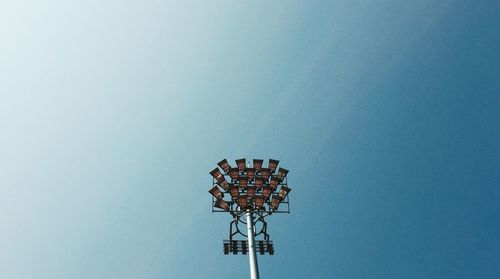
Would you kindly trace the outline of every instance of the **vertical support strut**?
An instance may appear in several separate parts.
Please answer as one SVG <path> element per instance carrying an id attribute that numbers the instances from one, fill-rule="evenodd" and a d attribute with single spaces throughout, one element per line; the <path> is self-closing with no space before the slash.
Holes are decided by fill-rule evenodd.
<path id="1" fill-rule="evenodd" d="M 253 213 L 251 210 L 247 210 L 246 216 L 247 218 L 247 226 L 249 250 L 250 273 L 250 275 L 251 279 L 259 279 L 259 275 L 255 244 L 254 233 Z"/>

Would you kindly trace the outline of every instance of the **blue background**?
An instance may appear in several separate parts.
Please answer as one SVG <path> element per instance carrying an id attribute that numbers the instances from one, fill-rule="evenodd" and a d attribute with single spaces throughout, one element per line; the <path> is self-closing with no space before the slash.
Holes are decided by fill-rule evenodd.
<path id="1" fill-rule="evenodd" d="M 500 80 L 500 1 L 209 1 L 2 1 L 0 11 L 0 278 L 247 278 L 249 260 L 243 256 L 224 256 L 221 241 L 227 238 L 230 215 L 210 213 L 210 172 L 222 158 L 276 158 L 288 169 L 292 215 L 273 215 L 268 221 L 277 254 L 259 257 L 261 278 L 496 278 L 500 272 Z"/>

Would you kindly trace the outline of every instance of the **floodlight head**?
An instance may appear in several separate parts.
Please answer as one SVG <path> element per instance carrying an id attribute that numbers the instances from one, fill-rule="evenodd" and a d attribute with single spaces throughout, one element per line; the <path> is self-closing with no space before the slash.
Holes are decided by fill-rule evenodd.
<path id="1" fill-rule="evenodd" d="M 274 173 L 279 163 L 279 160 L 269 159 L 269 163 L 268 168 L 270 169 L 271 173 Z"/>
<path id="2" fill-rule="evenodd" d="M 286 169 L 280 167 L 278 173 L 278 177 L 282 180 L 284 179 L 289 171 Z"/>
<path id="3" fill-rule="evenodd" d="M 282 201 L 280 197 L 275 195 L 273 195 L 271 202 L 271 209 L 276 210 L 278 209 L 279 205 L 281 202 Z"/>
<path id="4" fill-rule="evenodd" d="M 278 194 L 281 199 L 285 199 L 285 198 L 291 190 L 291 189 L 285 186 L 282 186 L 279 192 L 279 194 Z"/>
<path id="5" fill-rule="evenodd" d="M 268 252 L 270 255 L 274 255 L 274 251 L 273 244 L 269 243 L 268 246 Z"/>
<path id="6" fill-rule="evenodd" d="M 262 169 L 263 160 L 259 159 L 253 159 L 253 164 L 256 171 L 260 171 L 261 167 Z"/>
<path id="7" fill-rule="evenodd" d="M 255 195 L 256 191 L 256 187 L 254 186 L 249 186 L 245 189 L 247 189 L 247 194 L 248 198 L 253 198 Z"/>
<path id="8" fill-rule="evenodd" d="M 271 174 L 271 170 L 268 168 L 261 168 L 261 175 L 263 179 L 264 177 L 264 180 L 268 180 Z"/>
<path id="9" fill-rule="evenodd" d="M 217 182 L 217 184 L 221 186 L 224 190 L 228 190 L 229 184 L 225 179 L 223 179 Z"/>
<path id="10" fill-rule="evenodd" d="M 231 168 L 229 172 L 230 174 L 231 179 L 235 180 L 239 178 L 239 173 L 238 168 Z"/>
<path id="11" fill-rule="evenodd" d="M 222 160 L 218 163 L 218 165 L 225 173 L 228 173 L 231 167 L 230 166 L 227 160 L 226 159 L 224 159 Z"/>
<path id="12" fill-rule="evenodd" d="M 231 243 L 233 254 L 237 255 L 236 254 L 238 253 L 238 248 L 237 250 L 238 246 L 237 243 L 239 242 L 235 241 L 231 241 Z"/>
<path id="13" fill-rule="evenodd" d="M 264 241 L 261 240 L 256 243 L 258 243 L 257 247 L 258 246 L 259 253 L 260 255 L 264 255 L 265 254 L 265 250 Z"/>
<path id="14" fill-rule="evenodd" d="M 273 189 L 269 186 L 264 186 L 262 192 L 263 197 L 267 200 L 270 197 L 272 190 Z"/>
<path id="15" fill-rule="evenodd" d="M 262 209 L 264 206 L 265 199 L 264 198 L 262 195 L 257 195 L 259 196 L 255 196 L 255 203 L 254 203 L 256 208 L 258 209 Z"/>
<path id="16" fill-rule="evenodd" d="M 229 211 L 230 207 L 228 203 L 225 201 L 221 199 L 217 199 L 214 205 L 215 207 L 220 208 L 226 211 Z"/>
<path id="17" fill-rule="evenodd" d="M 225 178 L 223 176 L 222 174 L 219 169 L 220 168 L 216 168 L 214 169 L 209 173 L 218 181 Z"/>
<path id="18" fill-rule="evenodd" d="M 241 244 L 242 254 L 246 255 L 248 252 L 247 242 L 246 241 L 242 241 Z"/>
<path id="19" fill-rule="evenodd" d="M 246 168 L 246 174 L 248 178 L 250 181 L 254 179 L 255 175 L 255 168 Z"/>
<path id="20" fill-rule="evenodd" d="M 248 178 L 246 177 L 240 177 L 239 182 L 240 187 L 242 188 L 246 188 L 248 184 Z"/>
<path id="21" fill-rule="evenodd" d="M 238 186 L 237 186 L 233 184 L 229 187 L 230 194 L 233 199 L 236 199 L 239 195 L 239 190 Z"/>
<path id="22" fill-rule="evenodd" d="M 261 177 L 256 177 L 255 180 L 255 186 L 260 189 L 261 188 L 262 188 L 264 183 L 264 179 Z"/>
<path id="23" fill-rule="evenodd" d="M 270 183 L 270 187 L 274 190 L 276 189 L 280 181 L 281 180 L 277 177 L 274 177 L 274 175 L 271 179 Z"/>
<path id="24" fill-rule="evenodd" d="M 233 249 L 233 255 L 237 255 L 238 253 L 238 242 L 236 241 L 231 241 L 231 245 Z"/>
<path id="25" fill-rule="evenodd" d="M 216 199 L 221 199 L 225 196 L 224 195 L 217 186 L 215 186 L 209 190 L 209 193 L 213 195 Z"/>
<path id="26" fill-rule="evenodd" d="M 238 205 L 239 205 L 241 209 L 246 209 L 248 206 L 248 200 L 246 195 L 240 195 L 238 198 Z"/>
<path id="27" fill-rule="evenodd" d="M 246 159 L 243 158 L 241 159 L 236 160 L 237 167 L 239 171 L 244 171 L 246 166 Z"/>

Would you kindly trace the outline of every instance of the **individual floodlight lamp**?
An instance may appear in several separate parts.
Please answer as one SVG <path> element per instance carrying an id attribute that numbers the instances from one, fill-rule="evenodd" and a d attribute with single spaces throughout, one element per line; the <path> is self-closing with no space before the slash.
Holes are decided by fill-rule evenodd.
<path id="1" fill-rule="evenodd" d="M 236 241 L 232 241 L 231 246 L 233 250 L 233 254 L 235 254 L 235 256 L 238 252 L 238 242 Z"/>
<path id="2" fill-rule="evenodd" d="M 261 195 L 257 196 L 255 196 L 255 208 L 260 209 L 262 209 L 264 207 L 264 203 L 265 201 L 263 196 Z"/>
<path id="3" fill-rule="evenodd" d="M 291 189 L 285 186 L 282 186 L 278 194 L 278 195 L 283 201 L 285 198 L 291 190 Z"/>
<path id="4" fill-rule="evenodd" d="M 268 247 L 266 248 L 268 248 L 268 252 L 270 255 L 274 255 L 274 248 L 272 243 L 268 243 Z"/>
<path id="5" fill-rule="evenodd" d="M 222 159 L 224 160 L 221 160 L 218 164 L 219 167 L 227 174 L 229 171 L 231 167 L 226 159 Z"/>
<path id="6" fill-rule="evenodd" d="M 217 199 L 214 205 L 216 207 L 222 209 L 226 211 L 229 211 L 230 208 L 229 204 L 225 201 L 221 199 Z"/>
<path id="7" fill-rule="evenodd" d="M 246 176 L 248 177 L 249 181 L 252 181 L 254 179 L 255 175 L 255 168 L 246 168 L 245 173 L 246 171 Z"/>
<path id="8" fill-rule="evenodd" d="M 244 171 L 246 166 L 246 159 L 242 158 L 244 159 L 241 159 L 235 160 L 237 165 L 238 170 L 240 171 Z"/>
<path id="9" fill-rule="evenodd" d="M 253 159 L 253 164 L 256 171 L 260 171 L 262 167 L 263 161 L 264 160 L 258 159 Z"/>
<path id="10" fill-rule="evenodd" d="M 246 177 L 240 177 L 239 182 L 240 187 L 242 188 L 246 188 L 248 184 L 248 178 Z"/>
<path id="11" fill-rule="evenodd" d="M 274 173 L 279 163 L 279 160 L 269 159 L 269 161 L 268 168 L 269 168 L 271 173 Z"/>
<path id="12" fill-rule="evenodd" d="M 253 198 L 255 195 L 256 191 L 256 187 L 254 186 L 248 186 L 246 187 L 247 193 L 248 198 Z"/>
<path id="13" fill-rule="evenodd" d="M 229 187 L 229 191 L 232 198 L 235 199 L 239 196 L 239 190 L 238 186 L 237 186 L 233 184 Z"/>
<path id="14" fill-rule="evenodd" d="M 267 200 L 268 199 L 269 199 L 271 195 L 272 189 L 270 186 L 264 186 L 262 192 L 263 197 Z"/>
<path id="15" fill-rule="evenodd" d="M 271 202 L 271 209 L 276 210 L 278 209 L 279 205 L 280 204 L 282 200 L 279 196 L 275 195 L 273 195 Z"/>
<path id="16" fill-rule="evenodd" d="M 245 255 L 248 253 L 247 242 L 243 242 L 245 241 L 241 242 L 242 254 Z"/>
<path id="17" fill-rule="evenodd" d="M 238 204 L 242 210 L 246 209 L 248 206 L 248 200 L 246 195 L 240 195 L 238 198 Z"/>
<path id="18" fill-rule="evenodd" d="M 224 190 L 228 190 L 229 184 L 224 178 L 223 180 L 219 181 L 217 181 L 217 184 L 221 186 Z"/>
<path id="19" fill-rule="evenodd" d="M 289 170 L 278 168 L 279 161 L 271 158 L 267 167 L 263 167 L 263 159 L 253 159 L 253 166 L 247 166 L 245 158 L 236 160 L 236 167 L 231 167 L 226 158 L 217 163 L 218 167 L 210 172 L 214 180 L 209 192 L 212 196 L 212 212 L 229 212 L 233 218 L 230 224 L 229 240 L 223 240 L 223 251 L 224 255 L 241 253 L 249 255 L 251 279 L 259 279 L 256 253 L 274 255 L 274 247 L 268 232 L 266 218 L 272 214 L 290 213 L 289 200 L 289 194 L 291 190 L 288 186 L 286 177 Z"/>
<path id="20" fill-rule="evenodd" d="M 256 177 L 255 180 L 255 186 L 259 189 L 261 189 L 262 188 L 264 183 L 264 179 L 261 177 Z"/>
<path id="21" fill-rule="evenodd" d="M 239 173 L 238 168 L 231 168 L 229 172 L 230 174 L 230 178 L 233 180 L 235 180 L 239 179 Z"/>
<path id="22" fill-rule="evenodd" d="M 264 180 L 268 180 L 271 174 L 271 170 L 268 168 L 261 168 L 261 176 Z"/>
<path id="23" fill-rule="evenodd" d="M 220 190 L 218 187 L 219 186 L 215 186 L 209 190 L 209 194 L 210 193 L 217 199 L 221 199 L 225 196 L 224 195 Z"/>
<path id="24" fill-rule="evenodd" d="M 265 253 L 265 246 L 263 241 L 258 241 L 258 245 L 257 245 L 259 250 L 259 254 L 262 255 L 266 254 Z"/>
<path id="25" fill-rule="evenodd" d="M 223 180 L 224 178 L 224 177 L 218 168 L 216 168 L 214 169 L 209 173 L 214 177 L 214 179 L 217 181 Z"/>
<path id="26" fill-rule="evenodd" d="M 219 185 L 225 190 L 227 190 L 228 186 L 229 186 L 226 180 L 225 179 L 224 175 L 222 175 L 222 174 L 218 168 L 213 169 L 210 173 L 213 177 L 217 183 Z"/>
<path id="27" fill-rule="evenodd" d="M 270 183 L 270 187 L 272 188 L 273 192 L 277 187 L 280 181 L 281 180 L 277 177 L 272 177 Z"/>
<path id="28" fill-rule="evenodd" d="M 278 173 L 278 179 L 279 177 L 281 181 L 282 180 L 285 178 L 289 171 L 286 169 L 280 167 Z"/>

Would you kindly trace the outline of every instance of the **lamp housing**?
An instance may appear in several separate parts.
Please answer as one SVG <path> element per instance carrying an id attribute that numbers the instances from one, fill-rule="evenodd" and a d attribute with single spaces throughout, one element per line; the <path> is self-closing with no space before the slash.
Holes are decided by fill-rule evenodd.
<path id="1" fill-rule="evenodd" d="M 221 199 L 225 196 L 224 195 L 220 190 L 218 187 L 219 186 L 215 186 L 209 190 L 209 193 L 213 195 L 216 199 Z"/>
<path id="2" fill-rule="evenodd" d="M 240 171 L 244 171 L 246 166 L 246 159 L 242 158 L 242 159 L 235 160 L 237 165 L 238 170 Z"/>
<path id="3" fill-rule="evenodd" d="M 264 160 L 258 159 L 253 159 L 253 164 L 256 171 L 260 171 L 262 167 L 263 161 Z"/>
<path id="4" fill-rule="evenodd" d="M 262 195 L 256 195 L 255 198 L 254 204 L 257 209 L 262 209 L 264 206 L 265 199 L 264 198 Z"/>
<path id="5" fill-rule="evenodd" d="M 285 198 L 291 190 L 291 189 L 285 186 L 282 186 L 278 194 L 281 199 L 285 199 Z"/>
<path id="6" fill-rule="evenodd" d="M 221 172 L 220 172 L 219 168 L 217 168 L 213 169 L 210 173 L 215 179 L 216 181 L 220 181 L 221 179 L 225 179 L 224 178 Z"/>
<path id="7" fill-rule="evenodd" d="M 240 195 L 238 198 L 238 205 L 239 205 L 241 209 L 246 209 L 248 206 L 248 200 L 246 195 Z"/>
<path id="8" fill-rule="evenodd" d="M 262 188 L 264 183 L 264 179 L 261 177 L 256 177 L 255 180 L 255 186 L 259 189 L 261 189 Z"/>
<path id="9" fill-rule="evenodd" d="M 225 201 L 221 199 L 217 199 L 214 205 L 215 207 L 220 208 L 226 211 L 229 211 L 230 208 L 229 203 L 228 203 Z"/>
<path id="10" fill-rule="evenodd" d="M 256 187 L 254 186 L 249 186 L 245 189 L 247 190 L 247 194 L 248 198 L 253 198 L 255 195 L 256 191 Z"/>
<path id="11" fill-rule="evenodd" d="M 268 169 L 269 168 L 272 174 L 273 173 L 274 173 L 279 163 L 279 160 L 271 159 L 269 159 Z"/>
<path id="12" fill-rule="evenodd" d="M 237 186 L 233 184 L 229 187 L 230 194 L 233 199 L 236 199 L 239 195 L 239 190 L 238 186 Z"/>
<path id="13" fill-rule="evenodd" d="M 271 174 L 271 170 L 268 168 L 261 168 L 261 177 L 265 179 L 263 180 L 268 180 Z"/>
<path id="14" fill-rule="evenodd" d="M 271 209 L 276 210 L 278 209 L 279 205 L 280 204 L 282 200 L 279 196 L 275 195 L 273 195 L 271 202 Z"/>
<path id="15" fill-rule="evenodd" d="M 238 168 L 231 168 L 229 172 L 230 176 L 232 180 L 237 180 L 239 177 L 239 172 Z"/>
<path id="16" fill-rule="evenodd" d="M 254 179 L 255 175 L 255 168 L 246 168 L 245 173 L 246 171 L 246 175 L 251 182 Z"/>
<path id="17" fill-rule="evenodd" d="M 286 176 L 289 171 L 286 169 L 280 167 L 278 173 L 278 177 L 281 179 L 279 180 L 283 180 Z"/>
<path id="18" fill-rule="evenodd" d="M 228 162 L 227 159 L 222 159 L 224 160 L 221 160 L 218 164 L 219 167 L 226 173 L 228 173 L 231 167 Z"/>
<path id="19" fill-rule="evenodd" d="M 277 187 L 280 181 L 281 180 L 277 177 L 272 177 L 270 182 L 270 186 L 273 190 L 274 191 Z"/>
<path id="20" fill-rule="evenodd" d="M 267 200 L 271 196 L 272 188 L 269 186 L 264 186 L 262 189 L 262 193 L 263 197 Z"/>
<path id="21" fill-rule="evenodd" d="M 248 184 L 248 178 L 246 177 L 240 177 L 239 182 L 240 187 L 242 188 L 246 188 Z"/>

